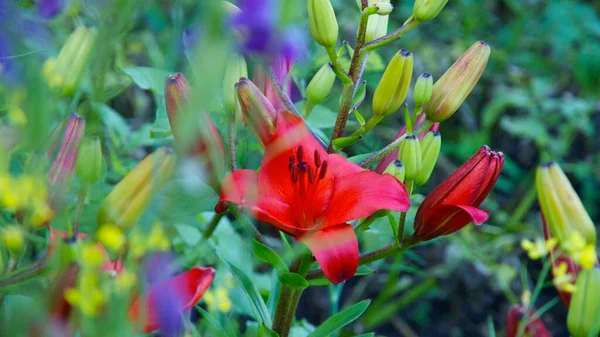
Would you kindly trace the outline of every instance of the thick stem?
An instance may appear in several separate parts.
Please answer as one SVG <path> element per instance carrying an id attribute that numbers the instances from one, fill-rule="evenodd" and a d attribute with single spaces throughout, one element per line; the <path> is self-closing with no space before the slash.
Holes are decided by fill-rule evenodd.
<path id="1" fill-rule="evenodd" d="M 228 119 L 228 144 L 230 160 L 230 168 L 232 172 L 237 170 L 235 144 L 236 140 L 235 127 L 236 129 L 235 113 L 230 113 Z"/>
<path id="2" fill-rule="evenodd" d="M 406 219 L 407 214 L 406 212 L 402 212 L 400 215 L 399 222 L 397 238 L 398 242 L 401 242 L 403 238 L 404 230 Z"/>
<path id="3" fill-rule="evenodd" d="M 290 305 L 293 299 L 293 291 L 291 287 L 287 286 L 283 286 L 279 295 L 274 317 L 273 324 L 273 331 L 279 334 L 280 337 L 288 337 L 289 329 L 286 330 L 287 322 L 289 314 Z"/>
<path id="4" fill-rule="evenodd" d="M 203 238 L 206 239 L 210 238 L 211 234 L 212 235 L 220 221 L 225 214 L 226 213 L 218 213 L 213 216 L 206 230 L 203 234 Z"/>
<path id="5" fill-rule="evenodd" d="M 72 237 L 74 240 L 78 237 L 81 218 L 86 199 L 89 194 L 90 189 L 90 185 L 86 184 L 82 189 L 78 196 L 78 200 L 74 224 L 72 230 Z"/>
<path id="6" fill-rule="evenodd" d="M 399 245 L 395 243 L 389 245 L 369 253 L 362 255 L 359 260 L 359 266 L 373 262 L 390 256 L 398 252 L 402 252 L 418 244 L 420 241 L 416 239 L 416 237 L 412 236 L 403 240 Z M 307 280 L 323 277 L 324 275 L 323 271 L 320 269 L 318 270 L 314 270 L 308 273 Z"/>
<path id="7" fill-rule="evenodd" d="M 40 261 L 26 269 L 23 269 L 15 273 L 10 273 L 0 279 L 0 288 L 11 285 L 17 283 L 29 280 L 33 278 L 43 272 L 44 268 L 46 265 L 46 261 Z"/>

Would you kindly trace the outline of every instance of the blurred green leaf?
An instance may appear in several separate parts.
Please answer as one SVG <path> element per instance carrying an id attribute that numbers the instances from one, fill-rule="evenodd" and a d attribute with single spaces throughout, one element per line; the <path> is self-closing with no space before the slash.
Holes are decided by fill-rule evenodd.
<path id="1" fill-rule="evenodd" d="M 142 89 L 151 91 L 160 95 L 164 95 L 164 84 L 167 77 L 170 73 L 165 70 L 147 67 L 134 67 L 130 68 L 123 68 L 122 71 L 130 77 L 134 83 Z"/>
<path id="2" fill-rule="evenodd" d="M 257 337 L 279 337 L 279 334 L 278 334 L 267 327 L 263 324 L 262 324 L 259 329 L 258 332 Z"/>
<path id="3" fill-rule="evenodd" d="M 285 263 L 278 254 L 269 247 L 266 246 L 254 239 L 251 242 L 251 249 L 255 256 L 261 260 L 271 265 L 277 269 L 281 273 L 285 273 L 289 271 Z"/>
<path id="4" fill-rule="evenodd" d="M 360 317 L 363 314 L 370 304 L 371 300 L 364 300 L 353 305 L 338 313 L 334 315 L 329 318 L 318 327 L 315 331 L 308 335 L 308 337 L 327 337 L 331 334 L 354 321 Z"/>
<path id="5" fill-rule="evenodd" d="M 279 275 L 279 279 L 282 284 L 285 284 L 295 288 L 303 288 L 301 289 L 307 288 L 309 284 L 307 280 L 299 274 L 295 273 L 288 272 L 284 272 Z"/>

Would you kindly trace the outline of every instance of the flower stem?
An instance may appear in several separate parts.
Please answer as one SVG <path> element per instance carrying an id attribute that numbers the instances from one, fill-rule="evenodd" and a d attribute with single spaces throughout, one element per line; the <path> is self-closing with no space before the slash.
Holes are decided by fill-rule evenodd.
<path id="1" fill-rule="evenodd" d="M 404 229 L 406 220 L 407 212 L 401 212 L 400 215 L 399 221 L 397 238 L 398 242 L 401 242 L 403 238 Z"/>
<path id="2" fill-rule="evenodd" d="M 408 249 L 418 244 L 420 241 L 415 238 L 414 236 L 410 236 L 402 241 L 399 245 L 395 243 L 386 246 L 369 253 L 362 255 L 359 260 L 359 266 L 367 264 L 390 256 L 394 254 L 399 252 L 403 252 Z M 306 278 L 309 280 L 325 276 L 323 272 L 320 268 L 319 270 L 314 270 L 309 272 Z"/>
<path id="3" fill-rule="evenodd" d="M 33 278 L 43 272 L 46 266 L 46 261 L 42 261 L 38 262 L 25 269 L 20 270 L 16 272 L 7 273 L 6 275 L 0 278 L 0 288 L 12 285 L 21 282 L 27 281 Z"/>
<path id="4" fill-rule="evenodd" d="M 90 192 L 90 185 L 86 184 L 82 189 L 78 196 L 77 208 L 76 209 L 75 219 L 72 231 L 72 238 L 75 239 L 78 237 L 80 224 L 84 206 L 85 205 L 85 201 Z"/>
<path id="5" fill-rule="evenodd" d="M 399 39 L 403 34 L 416 27 L 420 22 L 415 19 L 411 16 L 401 27 L 390 33 L 384 36 L 369 42 L 364 45 L 362 52 L 366 53 L 367 52 L 371 51 L 380 47 L 386 45 Z"/>
<path id="6" fill-rule="evenodd" d="M 212 235 L 220 221 L 225 214 L 226 213 L 216 213 L 211 220 L 206 230 L 203 234 L 203 238 L 206 239 L 210 238 L 211 234 Z"/>
<path id="7" fill-rule="evenodd" d="M 398 148 L 400 144 L 407 134 L 405 134 L 395 140 L 382 149 L 373 153 L 368 157 L 358 163 L 359 166 L 363 167 L 367 167 L 374 163 L 374 162 L 378 161 Z M 427 121 L 429 120 L 424 120 L 423 122 L 415 127 L 415 134 L 419 134 L 421 133 L 433 125 L 433 122 Z"/>
<path id="8" fill-rule="evenodd" d="M 294 319 L 296 310 L 300 300 L 303 290 L 302 288 L 294 288 L 284 285 L 279 296 L 276 308 L 273 325 L 273 331 L 279 334 L 280 337 L 286 337 L 288 336 Z M 292 272 L 296 272 L 305 277 L 312 263 L 311 255 L 305 254 L 298 264 L 294 264 L 290 270 Z"/>
<path id="9" fill-rule="evenodd" d="M 230 113 L 228 119 L 228 142 L 230 161 L 230 168 L 232 172 L 237 170 L 235 144 L 236 140 L 235 127 L 236 129 L 235 113 Z"/>

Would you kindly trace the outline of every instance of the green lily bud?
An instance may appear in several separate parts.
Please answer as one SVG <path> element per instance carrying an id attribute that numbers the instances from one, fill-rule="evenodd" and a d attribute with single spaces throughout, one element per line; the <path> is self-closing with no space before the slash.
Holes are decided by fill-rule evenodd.
<path id="1" fill-rule="evenodd" d="M 578 274 L 575 286 L 575 291 L 571 299 L 567 319 L 567 325 L 569 330 L 573 337 L 581 337 L 598 336 L 600 332 L 600 269 L 596 268 L 584 269 Z"/>
<path id="2" fill-rule="evenodd" d="M 228 113 L 235 113 L 239 120 L 241 120 L 241 110 L 237 96 L 237 93 L 235 89 L 235 85 L 241 78 L 248 77 L 247 67 L 246 62 L 243 56 L 235 53 L 230 56 L 226 67 L 223 85 L 223 100 L 225 108 Z"/>
<path id="3" fill-rule="evenodd" d="M 420 22 L 428 21 L 436 17 L 442 10 L 445 6 L 449 0 L 416 0 L 414 4 L 413 11 L 413 15 L 416 20 Z"/>
<path id="4" fill-rule="evenodd" d="M 99 180 L 104 171 L 105 165 L 102 153 L 101 143 L 99 138 L 96 137 L 92 138 L 85 138 L 80 145 L 79 152 L 77 158 L 76 171 L 77 175 L 83 179 L 87 184 L 93 184 Z"/>
<path id="5" fill-rule="evenodd" d="M 377 39 L 387 34 L 388 23 L 389 19 L 389 15 L 379 14 L 381 15 L 372 15 L 368 17 L 367 26 L 365 34 L 365 42 L 369 42 L 373 40 Z M 385 7 L 387 3 L 389 6 L 390 0 L 369 0 L 368 4 L 371 6 Z"/>
<path id="6" fill-rule="evenodd" d="M 424 185 L 429 179 L 437 161 L 440 152 L 441 146 L 441 134 L 437 131 L 429 131 L 423 138 L 420 143 L 421 149 L 422 166 L 415 179 L 416 186 Z"/>
<path id="7" fill-rule="evenodd" d="M 97 217 L 98 225 L 101 226 L 110 223 L 124 230 L 130 229 L 134 225 L 135 225 L 154 198 L 160 191 L 162 187 L 171 176 L 175 168 L 175 157 L 171 150 L 163 147 L 158 149 L 143 160 L 119 182 L 105 198 L 102 202 Z"/>
<path id="8" fill-rule="evenodd" d="M 404 166 L 402 162 L 398 159 L 395 160 L 389 164 L 383 173 L 385 174 L 389 174 L 395 177 L 400 181 L 403 182 L 405 178 L 406 171 Z"/>
<path id="9" fill-rule="evenodd" d="M 250 130 L 263 148 L 264 148 L 274 134 L 275 128 L 275 123 L 277 112 L 269 100 L 253 82 L 246 78 L 242 78 L 236 85 L 237 94 L 240 102 L 243 116 Z"/>
<path id="10" fill-rule="evenodd" d="M 386 116 L 392 114 L 400 108 L 406 97 L 411 80 L 413 69 L 413 53 L 403 49 L 396 53 L 388 65 L 374 93 L 372 109 L 375 116 Z"/>
<path id="11" fill-rule="evenodd" d="M 548 225 L 551 233 L 558 239 L 561 244 L 569 243 L 574 232 L 578 232 L 585 241 L 587 245 L 595 245 L 596 239 L 596 232 L 594 224 L 584 207 L 581 201 L 564 173 L 556 162 L 543 163 L 537 170 L 536 177 L 536 185 L 540 207 Z"/>
<path id="12" fill-rule="evenodd" d="M 318 104 L 322 102 L 327 96 L 331 90 L 333 86 L 336 77 L 334 72 L 333 72 L 331 63 L 323 65 L 317 72 L 308 85 L 306 90 L 306 94 L 308 101 L 312 104 Z"/>
<path id="13" fill-rule="evenodd" d="M 433 77 L 428 73 L 424 73 L 420 75 L 416 82 L 413 93 L 413 98 L 416 106 L 419 107 L 423 105 L 429 101 L 432 95 L 433 83 Z"/>
<path id="14" fill-rule="evenodd" d="M 471 46 L 443 75 L 433 86 L 433 90 L 432 97 L 424 107 L 425 114 L 430 121 L 439 122 L 446 120 L 452 116 L 470 93 L 480 78 L 487 64 L 491 51 L 490 46 L 483 41 L 478 41 Z"/>
<path id="15" fill-rule="evenodd" d="M 57 57 L 48 59 L 43 66 L 43 74 L 50 87 L 65 96 L 71 95 L 77 87 L 83 76 L 91 58 L 92 54 L 92 50 L 96 41 L 97 33 L 94 28 L 88 28 L 84 26 L 78 26 L 75 30 L 69 37 L 61 49 Z"/>
<path id="16" fill-rule="evenodd" d="M 6 247 L 10 254 L 13 259 L 16 259 L 20 258 L 24 251 L 25 245 L 25 238 L 23 230 L 20 226 L 14 225 L 10 225 L 0 229 L 0 242 Z"/>
<path id="17" fill-rule="evenodd" d="M 334 47 L 337 41 L 339 29 L 334 10 L 331 4 L 330 0 L 308 0 L 308 13 L 311 30 L 313 38 L 320 44 L 325 47 Z"/>
<path id="18" fill-rule="evenodd" d="M 400 146 L 399 153 L 399 160 L 404 164 L 405 168 L 405 180 L 408 181 L 415 180 L 420 172 L 422 166 L 421 149 L 420 143 L 418 138 L 414 135 L 408 135 L 402 142 Z"/>

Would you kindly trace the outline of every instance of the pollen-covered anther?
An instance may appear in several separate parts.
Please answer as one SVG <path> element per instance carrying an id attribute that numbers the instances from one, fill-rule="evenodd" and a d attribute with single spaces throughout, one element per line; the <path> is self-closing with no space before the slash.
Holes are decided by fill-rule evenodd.
<path id="1" fill-rule="evenodd" d="M 319 152 L 316 149 L 314 152 L 314 162 L 317 169 L 321 166 L 321 160 Z"/>
<path id="2" fill-rule="evenodd" d="M 326 160 L 325 161 L 324 160 L 320 169 L 319 180 L 325 179 L 324 178 L 325 176 L 327 171 L 328 163 Z"/>

